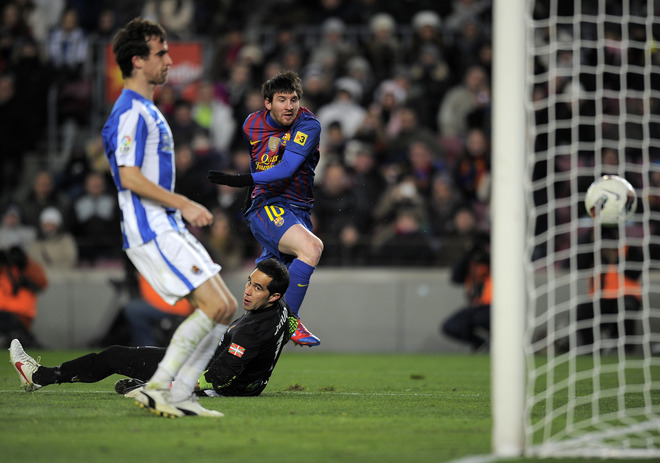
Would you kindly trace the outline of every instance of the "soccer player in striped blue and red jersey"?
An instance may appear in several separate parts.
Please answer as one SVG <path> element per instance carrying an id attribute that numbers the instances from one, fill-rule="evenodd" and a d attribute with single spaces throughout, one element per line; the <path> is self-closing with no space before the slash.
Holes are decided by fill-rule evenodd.
<path id="1" fill-rule="evenodd" d="M 303 92 L 300 77 L 294 71 L 283 71 L 264 83 L 262 87 L 265 109 L 248 115 L 243 125 L 243 133 L 251 155 L 251 174 L 229 174 L 217 171 L 209 171 L 208 178 L 211 182 L 236 187 L 252 186 L 250 204 L 245 213 L 253 235 L 263 247 L 263 252 L 257 261 L 273 257 L 289 266 L 290 284 L 284 297 L 293 312 L 298 318 L 298 329 L 291 338 L 294 343 L 304 346 L 315 346 L 320 344 L 319 338 L 309 332 L 301 322 L 298 314 L 312 275 L 320 259 L 323 249 L 323 243 L 312 231 L 311 215 L 315 169 L 320 158 L 319 145 L 321 125 L 312 112 L 299 105 Z"/>

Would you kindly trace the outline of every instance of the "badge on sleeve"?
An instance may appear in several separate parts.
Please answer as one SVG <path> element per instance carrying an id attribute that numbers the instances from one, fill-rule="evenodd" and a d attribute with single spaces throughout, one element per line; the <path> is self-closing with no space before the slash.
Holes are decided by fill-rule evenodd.
<path id="1" fill-rule="evenodd" d="M 298 131 L 294 139 L 294 142 L 302 146 L 304 146 L 308 137 L 308 135 L 302 132 Z"/>
<path id="2" fill-rule="evenodd" d="M 242 357 L 245 351 L 245 348 L 235 343 L 232 343 L 228 349 L 229 353 L 238 357 Z"/>

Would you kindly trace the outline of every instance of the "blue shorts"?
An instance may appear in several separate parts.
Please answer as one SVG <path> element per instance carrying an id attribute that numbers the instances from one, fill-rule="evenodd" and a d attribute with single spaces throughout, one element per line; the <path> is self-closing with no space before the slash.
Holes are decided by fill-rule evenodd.
<path id="1" fill-rule="evenodd" d="M 292 226 L 296 224 L 301 224 L 308 230 L 312 231 L 311 215 L 309 210 L 305 209 L 295 208 L 284 202 L 275 202 L 261 206 L 257 209 L 249 213 L 247 217 L 251 231 L 256 240 L 263 246 L 263 252 L 256 262 L 272 257 L 288 265 L 292 262 L 295 256 L 280 253 L 278 249 L 278 245 L 284 233 Z"/>

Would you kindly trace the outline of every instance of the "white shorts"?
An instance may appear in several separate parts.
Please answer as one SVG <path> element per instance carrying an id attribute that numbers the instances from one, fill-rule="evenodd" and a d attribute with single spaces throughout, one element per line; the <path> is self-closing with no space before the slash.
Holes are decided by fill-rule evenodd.
<path id="1" fill-rule="evenodd" d="M 221 266 L 214 262 L 202 244 L 188 231 L 180 232 L 174 230 L 162 234 L 142 245 L 124 250 L 128 257 L 140 273 L 163 299 L 170 304 L 174 304 L 187 295 L 221 270 Z"/>

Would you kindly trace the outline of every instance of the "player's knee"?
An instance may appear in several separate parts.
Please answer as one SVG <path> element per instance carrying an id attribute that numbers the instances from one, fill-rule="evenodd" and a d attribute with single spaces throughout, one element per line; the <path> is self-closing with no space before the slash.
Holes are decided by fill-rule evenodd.
<path id="1" fill-rule="evenodd" d="M 308 263 L 309 262 L 314 266 L 316 266 L 320 260 L 324 247 L 324 245 L 321 239 L 315 236 L 308 243 L 305 247 L 305 252 Z"/>

